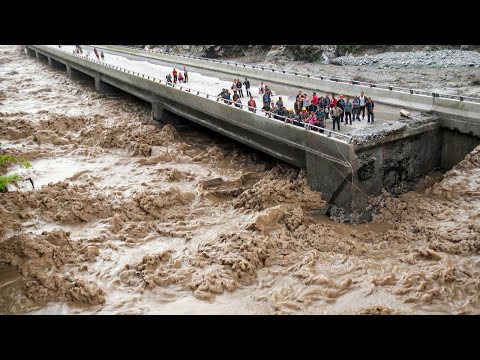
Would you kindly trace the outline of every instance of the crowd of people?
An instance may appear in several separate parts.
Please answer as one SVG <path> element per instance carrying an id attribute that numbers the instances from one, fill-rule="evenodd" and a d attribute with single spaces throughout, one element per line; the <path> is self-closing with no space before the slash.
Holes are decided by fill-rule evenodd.
<path id="1" fill-rule="evenodd" d="M 307 127 L 317 131 L 323 132 L 326 127 L 326 121 L 331 118 L 333 125 L 333 130 L 338 129 L 340 132 L 340 123 L 344 122 L 345 125 L 352 125 L 352 121 L 360 121 L 360 114 L 365 119 L 366 114 L 368 123 L 374 123 L 374 102 L 370 97 L 366 97 L 363 90 L 359 96 L 349 97 L 339 93 L 338 100 L 334 93 L 318 97 L 315 91 L 310 97 L 305 93 L 299 91 L 292 109 L 287 110 L 281 95 L 275 103 L 273 99 L 273 91 L 261 80 L 257 91 L 262 98 L 263 104 L 260 110 L 267 116 L 303 127 Z M 250 91 L 251 87 L 249 79 L 245 78 L 243 82 L 239 79 L 234 79 L 230 89 L 225 88 L 216 96 L 227 104 L 242 108 L 242 98 L 249 97 L 247 104 L 249 111 L 256 113 L 258 108 L 255 100 Z M 183 66 L 183 74 L 174 67 L 171 74 L 166 75 L 167 84 L 188 83 L 188 72 L 186 66 Z M 103 52 L 99 53 L 95 47 L 94 52 L 98 60 L 104 60 Z M 81 47 L 76 45 L 74 52 L 83 54 Z M 242 88 L 245 87 L 245 96 Z"/>
<path id="2" fill-rule="evenodd" d="M 184 83 L 188 83 L 188 72 L 186 66 L 184 66 L 183 70 L 183 74 L 180 72 L 175 69 L 174 67 L 171 75 L 170 73 L 166 75 L 166 80 L 168 84 Z"/>
<path id="3" fill-rule="evenodd" d="M 96 48 L 94 48 L 94 53 L 98 61 L 99 60 L 100 62 L 100 58 L 103 62 L 104 60 L 104 55 L 103 51 L 100 51 L 100 55 Z"/>
<path id="4" fill-rule="evenodd" d="M 333 125 L 333 131 L 337 128 L 340 132 L 340 123 L 352 125 L 352 121 L 360 121 L 360 114 L 365 119 L 366 114 L 368 123 L 374 123 L 374 102 L 370 97 L 366 97 L 363 90 L 359 96 L 349 97 L 339 93 L 338 100 L 334 93 L 318 97 L 315 91 L 310 97 L 305 93 L 299 91 L 292 109 L 287 110 L 281 95 L 275 103 L 273 99 L 273 91 L 261 80 L 257 91 L 262 98 L 263 104 L 260 110 L 267 116 L 303 127 L 307 127 L 317 131 L 323 132 L 326 127 L 326 121 L 331 118 Z M 251 87 L 249 79 L 245 78 L 243 82 L 239 79 L 234 79 L 230 89 L 225 88 L 216 96 L 227 104 L 242 108 L 241 98 L 250 97 L 247 102 L 248 110 L 256 114 L 258 108 L 255 100 L 250 91 Z M 166 75 L 167 84 L 188 83 L 188 72 L 186 66 L 183 66 L 183 74 L 174 67 L 171 74 Z M 94 48 L 94 53 L 98 60 L 104 60 L 104 53 Z M 73 53 L 83 54 L 82 48 L 77 44 Z M 245 96 L 242 90 L 245 86 Z"/>
<path id="5" fill-rule="evenodd" d="M 105 60 L 105 56 L 103 52 L 104 51 L 97 52 L 99 51 L 95 48 L 93 48 L 93 51 L 98 61 L 103 61 Z M 83 55 L 83 50 L 80 45 L 75 45 L 75 49 L 73 51 L 74 55 L 75 54 Z M 88 51 L 86 55 L 86 57 L 89 57 L 90 53 L 90 51 Z M 61 48 L 61 45 L 58 45 L 59 48 Z"/>
<path id="6" fill-rule="evenodd" d="M 74 53 L 79 54 L 83 54 L 83 50 L 80 45 L 75 45 L 75 49 L 73 51 Z M 61 47 L 60 44 L 59 47 Z"/>
<path id="7" fill-rule="evenodd" d="M 367 113 L 367 123 L 374 123 L 374 102 L 371 98 L 367 98 L 362 90 L 360 96 L 354 96 L 352 100 L 341 93 L 337 99 L 334 93 L 319 97 L 314 91 L 310 100 L 306 93 L 305 95 L 300 90 L 296 98 L 292 111 L 300 123 L 305 123 L 314 124 L 319 127 L 325 128 L 325 121 L 331 117 L 333 124 L 333 131 L 336 127 L 340 132 L 340 123 L 343 122 L 347 125 L 352 125 L 352 121 L 360 121 L 360 113 L 363 121 L 365 118 L 365 110 Z"/>
<path id="8" fill-rule="evenodd" d="M 363 121 L 367 113 L 367 123 L 374 123 L 374 102 L 369 96 L 368 99 L 362 91 L 360 96 L 354 96 L 352 99 L 341 94 L 338 97 L 333 93 L 318 97 L 315 91 L 310 98 L 307 94 L 301 91 L 297 94 L 295 102 L 292 109 L 287 110 L 280 95 L 274 103 L 272 90 L 262 81 L 259 86 L 259 93 L 262 97 L 263 105 L 260 110 L 267 116 L 278 120 L 282 120 L 303 127 L 308 127 L 317 131 L 323 132 L 326 127 L 326 121 L 331 118 L 333 123 L 333 130 L 338 129 L 340 132 L 340 123 L 343 122 L 347 125 L 352 125 L 352 121 L 361 121 L 360 114 Z M 241 100 L 244 96 L 241 85 L 245 86 L 246 92 L 249 97 L 247 104 L 249 111 L 256 113 L 258 108 L 255 100 L 250 91 L 250 82 L 246 77 L 243 83 L 238 79 L 234 79 L 231 90 L 225 88 L 216 96 L 227 104 L 242 107 Z M 230 91 L 233 91 L 233 97 Z"/>

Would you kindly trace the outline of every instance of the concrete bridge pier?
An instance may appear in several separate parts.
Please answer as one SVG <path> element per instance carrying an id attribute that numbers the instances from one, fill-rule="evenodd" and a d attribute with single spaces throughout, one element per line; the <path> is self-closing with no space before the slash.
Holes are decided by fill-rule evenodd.
<path id="1" fill-rule="evenodd" d="M 351 199 L 351 185 L 353 173 L 352 168 L 346 163 L 312 153 L 307 151 L 306 157 L 307 163 L 307 172 L 310 185 L 313 190 L 321 191 L 323 199 L 332 204 L 335 204 L 349 210 L 352 206 Z"/>
<path id="2" fill-rule="evenodd" d="M 152 116 L 154 120 L 162 125 L 170 124 L 176 126 L 186 125 L 184 121 L 178 116 L 172 113 L 165 109 L 165 105 L 159 101 L 152 101 Z"/>
<path id="3" fill-rule="evenodd" d="M 151 103 L 152 107 L 152 115 L 154 120 L 160 122 L 162 122 L 163 114 L 164 116 L 164 109 L 163 104 L 162 104 L 159 102 L 153 102 Z"/>
<path id="4" fill-rule="evenodd" d="M 33 57 L 36 56 L 36 52 L 30 48 L 26 47 L 23 49 L 25 49 L 25 53 L 29 56 Z"/>
<path id="5" fill-rule="evenodd" d="M 64 70 L 66 65 L 62 63 L 57 61 L 50 57 L 48 57 L 48 63 L 51 67 L 55 69 Z"/>
<path id="6" fill-rule="evenodd" d="M 72 78 L 73 79 L 90 81 L 92 80 L 92 76 L 86 74 L 74 68 L 70 65 L 67 64 L 66 67 L 67 72 L 68 76 Z"/>
<path id="7" fill-rule="evenodd" d="M 37 51 L 35 51 L 36 53 L 37 60 L 38 59 L 43 62 L 48 62 L 48 60 L 49 58 L 45 55 Z"/>
<path id="8" fill-rule="evenodd" d="M 74 78 L 79 78 L 80 76 L 80 72 L 77 70 L 71 67 L 72 66 L 67 64 L 66 66 L 67 70 L 67 73 L 69 77 Z"/>
<path id="9" fill-rule="evenodd" d="M 307 173 L 309 184 L 312 189 L 322 193 L 322 198 L 329 203 L 341 209 L 346 213 L 351 213 L 353 222 L 361 222 L 361 219 L 357 219 L 359 215 L 365 210 L 365 197 L 358 189 L 355 185 L 358 185 L 356 179 L 359 166 L 359 161 L 353 146 L 337 140 L 333 138 L 329 141 L 321 142 L 316 141 L 315 134 L 308 133 L 305 154 Z"/>
<path id="10" fill-rule="evenodd" d="M 444 170 L 450 170 L 456 164 L 463 160 L 467 154 L 480 145 L 480 136 L 473 136 L 469 134 L 466 134 L 448 129 L 443 129 L 442 134 L 441 161 L 440 167 Z"/>
<path id="11" fill-rule="evenodd" d="M 96 91 L 104 95 L 118 95 L 119 93 L 117 89 L 109 84 L 108 84 L 101 80 L 100 76 L 96 76 L 94 79 L 95 83 L 95 87 Z"/>

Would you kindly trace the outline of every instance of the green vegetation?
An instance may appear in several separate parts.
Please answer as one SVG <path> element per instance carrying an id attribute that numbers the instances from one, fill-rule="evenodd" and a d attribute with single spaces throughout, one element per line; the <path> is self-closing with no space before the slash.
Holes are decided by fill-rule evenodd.
<path id="1" fill-rule="evenodd" d="M 25 159 L 19 159 L 13 156 L 9 155 L 0 155 L 0 171 L 5 171 L 10 164 L 15 163 L 20 165 L 26 168 L 30 168 L 31 164 Z M 0 175 L 0 192 L 6 192 L 8 184 L 22 180 L 22 176 L 17 174 L 13 174 L 9 175 Z"/>
<path id="2" fill-rule="evenodd" d="M 16 163 L 21 165 L 25 167 L 26 168 L 30 168 L 31 166 L 27 160 L 25 159 L 19 159 L 13 156 L 9 155 L 0 155 L 0 167 L 4 168 L 10 163 Z"/>
<path id="3" fill-rule="evenodd" d="M 16 182 L 22 180 L 22 176 L 21 176 L 17 174 L 13 174 L 11 175 L 6 175 L 0 176 L 0 192 L 6 192 L 7 190 L 7 185 L 10 183 Z"/>

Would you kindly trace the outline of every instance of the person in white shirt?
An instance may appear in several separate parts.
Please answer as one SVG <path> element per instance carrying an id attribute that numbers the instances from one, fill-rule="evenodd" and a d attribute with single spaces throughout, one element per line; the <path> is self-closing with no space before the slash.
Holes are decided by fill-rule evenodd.
<path id="1" fill-rule="evenodd" d="M 365 96 L 363 91 L 362 90 L 361 95 L 359 99 L 360 103 L 359 109 L 360 107 L 359 113 L 362 112 L 362 121 L 365 117 L 365 106 L 367 102 L 368 98 Z"/>
<path id="2" fill-rule="evenodd" d="M 262 94 L 264 93 L 265 89 L 265 84 L 262 82 L 264 81 L 262 81 L 259 86 L 259 93 Z"/>

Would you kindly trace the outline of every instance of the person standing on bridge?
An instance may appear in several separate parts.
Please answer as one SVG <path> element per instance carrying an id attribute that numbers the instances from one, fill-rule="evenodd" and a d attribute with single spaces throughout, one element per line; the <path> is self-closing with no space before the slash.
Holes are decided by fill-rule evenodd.
<path id="1" fill-rule="evenodd" d="M 249 110 L 254 113 L 256 113 L 256 103 L 253 97 L 254 96 L 250 96 L 250 100 L 248 102 Z"/>
<path id="2" fill-rule="evenodd" d="M 347 97 L 346 102 L 344 106 L 345 120 L 345 124 L 349 123 L 348 122 L 348 119 L 350 119 L 350 125 L 352 125 L 352 115 L 351 117 L 352 104 L 350 101 L 349 97 Z"/>
<path id="3" fill-rule="evenodd" d="M 325 103 L 324 98 L 322 95 L 318 100 L 318 101 L 317 105 L 318 109 L 323 111 L 324 107 L 325 107 L 324 104 Z"/>
<path id="4" fill-rule="evenodd" d="M 259 94 L 263 94 L 265 91 L 265 86 L 263 82 L 264 81 L 262 81 L 259 86 Z"/>
<path id="5" fill-rule="evenodd" d="M 315 113 L 317 112 L 318 106 L 315 104 L 314 104 L 313 100 L 312 100 L 309 107 L 307 108 L 309 112 L 312 111 Z M 318 98 L 317 100 L 317 105 L 318 103 Z"/>
<path id="6" fill-rule="evenodd" d="M 307 121 L 309 125 L 316 125 L 317 123 L 317 117 L 313 111 L 310 111 L 310 115 L 308 117 Z"/>
<path id="7" fill-rule="evenodd" d="M 105 57 L 103 51 L 100 52 L 101 59 L 103 62 Z"/>
<path id="8" fill-rule="evenodd" d="M 298 116 L 300 113 L 302 106 L 302 100 L 300 96 L 298 99 L 297 97 L 297 101 L 294 104 L 294 110 L 296 115 Z"/>
<path id="9" fill-rule="evenodd" d="M 94 53 L 98 61 L 99 59 L 100 61 L 100 57 L 98 52 L 96 48 L 94 48 Z"/>
<path id="10" fill-rule="evenodd" d="M 340 117 L 343 111 L 342 110 L 342 109 L 336 105 L 332 108 L 331 113 L 333 121 L 333 130 L 335 130 L 335 125 L 336 123 L 338 127 L 338 131 L 340 131 Z"/>
<path id="11" fill-rule="evenodd" d="M 186 66 L 185 65 L 183 69 L 184 71 L 184 82 L 187 83 L 188 81 L 188 74 Z"/>
<path id="12" fill-rule="evenodd" d="M 313 92 L 311 103 L 316 106 L 317 106 L 318 102 L 318 98 L 316 94 L 316 92 Z"/>
<path id="13" fill-rule="evenodd" d="M 338 106 L 342 109 L 342 114 L 340 118 L 341 122 L 345 121 L 344 120 L 344 115 L 345 107 L 344 109 L 345 104 L 345 100 L 343 98 L 343 94 L 340 94 L 339 96 L 339 100 L 337 102 Z"/>
<path id="14" fill-rule="evenodd" d="M 329 113 L 330 109 L 329 109 L 331 101 L 328 94 L 326 94 L 324 100 L 324 107 L 326 115 L 326 119 L 330 118 L 329 117 Z"/>
<path id="15" fill-rule="evenodd" d="M 234 96 L 239 94 L 236 93 L 238 92 L 237 87 L 237 79 L 234 79 L 232 85 L 231 84 L 231 89 L 233 92 Z"/>
<path id="16" fill-rule="evenodd" d="M 321 128 L 323 128 L 318 130 L 319 131 L 323 134 L 323 130 L 322 129 L 325 128 L 325 113 L 324 108 L 318 107 L 317 114 L 316 112 L 317 120 L 317 121 L 315 125 Z"/>
<path id="17" fill-rule="evenodd" d="M 240 96 L 238 95 L 234 95 L 233 98 L 234 105 L 235 107 L 239 107 L 240 108 L 242 104 L 241 101 Z"/>
<path id="18" fill-rule="evenodd" d="M 371 123 L 375 122 L 374 121 L 374 104 L 373 100 L 369 97 L 366 103 L 367 115 L 367 123 L 370 123 L 370 117 L 371 119 Z"/>
<path id="19" fill-rule="evenodd" d="M 175 85 L 177 82 L 177 76 L 178 74 L 176 69 L 174 67 L 172 74 L 173 74 L 173 78 Z"/>
<path id="20" fill-rule="evenodd" d="M 273 117 L 278 120 L 284 120 L 285 118 L 288 114 L 288 112 L 285 106 L 283 106 L 277 111 L 277 115 Z"/>
<path id="21" fill-rule="evenodd" d="M 269 111 L 270 110 L 270 106 L 271 98 L 269 94 L 267 93 L 266 92 L 263 96 L 263 108 L 265 111 Z"/>
<path id="22" fill-rule="evenodd" d="M 363 90 L 359 99 L 360 102 L 359 107 L 359 113 L 362 112 L 362 120 L 364 120 L 365 116 L 365 106 L 368 99 L 367 98 L 364 94 Z M 360 121 L 359 117 L 358 120 Z"/>
<path id="23" fill-rule="evenodd" d="M 303 102 L 302 106 L 308 109 L 310 105 L 310 100 L 309 102 L 308 96 L 309 95 L 305 94 L 303 96 Z"/>
<path id="24" fill-rule="evenodd" d="M 262 109 L 265 113 L 265 116 L 268 116 L 268 112 L 270 111 L 270 104 L 267 100 L 266 102 L 265 99 L 266 94 L 264 94 L 263 105 Z"/>
<path id="25" fill-rule="evenodd" d="M 242 87 L 242 83 L 240 79 L 237 79 L 236 86 L 240 97 L 244 97 Z"/>
<path id="26" fill-rule="evenodd" d="M 324 132 L 323 128 L 324 130 L 326 127 L 325 118 L 323 115 L 322 117 L 317 119 L 319 129 L 317 130 L 321 133 L 325 133 Z M 322 112 L 324 114 L 325 114 L 323 110 Z"/>
<path id="27" fill-rule="evenodd" d="M 303 95 L 302 92 L 303 91 L 299 91 L 297 95 L 296 96 L 296 100 L 297 102 L 300 98 L 301 101 Z"/>
<path id="28" fill-rule="evenodd" d="M 303 107 L 298 117 L 299 117 L 298 122 L 299 120 L 299 124 L 296 124 L 303 127 L 305 127 L 305 125 L 303 125 L 307 122 L 308 116 L 307 109 L 304 107 Z"/>
<path id="29" fill-rule="evenodd" d="M 360 101 L 357 96 L 354 96 L 352 103 L 352 108 L 353 120 L 357 120 L 360 121 L 359 117 L 360 109 Z"/>
<path id="30" fill-rule="evenodd" d="M 265 90 L 263 91 L 271 97 L 273 96 L 272 90 L 266 85 L 265 86 Z"/>
<path id="31" fill-rule="evenodd" d="M 242 103 L 240 97 L 238 97 L 235 103 L 235 106 L 241 108 L 242 108 Z"/>
<path id="32" fill-rule="evenodd" d="M 288 113 L 286 121 L 288 123 L 292 123 L 293 125 L 296 120 L 297 116 L 294 111 L 294 109 L 290 109 Z"/>
<path id="33" fill-rule="evenodd" d="M 335 98 L 335 94 L 333 92 L 331 95 L 330 108 L 332 109 L 337 105 L 337 101 L 339 101 Z"/>
<path id="34" fill-rule="evenodd" d="M 283 106 L 283 102 L 282 97 L 279 97 L 278 101 L 276 103 L 277 108 L 279 109 L 283 108 L 284 104 Z"/>
<path id="35" fill-rule="evenodd" d="M 246 77 L 245 80 L 243 84 L 245 86 L 246 90 L 246 94 L 247 96 L 251 96 L 250 87 L 250 83 L 248 79 Z"/>
<path id="36" fill-rule="evenodd" d="M 223 95 L 224 102 L 229 105 L 231 105 L 232 104 L 230 92 L 229 93 L 228 89 L 225 89 L 225 91 Z"/>
<path id="37" fill-rule="evenodd" d="M 272 115 L 273 113 L 274 117 L 275 119 L 275 114 L 277 114 L 278 110 L 278 109 L 275 105 L 273 101 L 270 104 L 270 112 L 268 116 L 269 116 L 269 119 Z"/>

